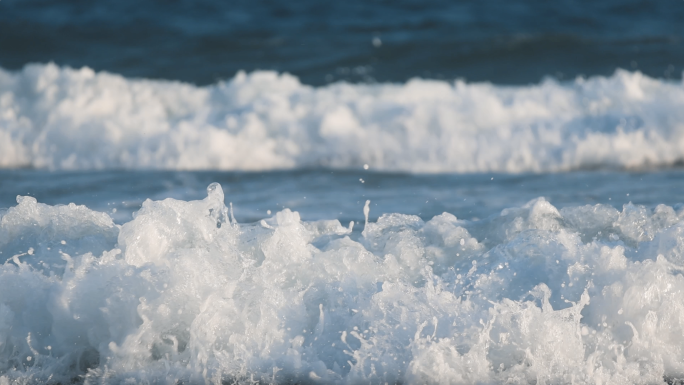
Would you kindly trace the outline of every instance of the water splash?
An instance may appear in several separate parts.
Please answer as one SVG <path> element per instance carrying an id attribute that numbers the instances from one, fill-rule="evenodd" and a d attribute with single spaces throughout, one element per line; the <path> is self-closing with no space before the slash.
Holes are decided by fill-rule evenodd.
<path id="1" fill-rule="evenodd" d="M 216 226 L 228 218 L 221 185 L 211 184 L 206 198 L 198 201 L 146 200 L 134 219 L 118 227 L 108 216 L 77 205 L 47 206 L 25 196 L 0 217 L 0 254 L 9 258 L 0 268 L 0 379 L 22 383 L 82 381 L 86 383 L 155 382 L 220 382 L 429 383 L 656 383 L 684 376 L 684 309 L 680 296 L 684 290 L 683 213 L 662 205 L 652 210 L 629 204 L 620 211 L 603 205 L 557 208 L 541 198 L 480 221 L 463 221 L 446 212 L 426 222 L 412 215 L 384 214 L 357 235 L 335 220 L 303 222 L 297 213 L 286 209 L 259 223 Z"/>

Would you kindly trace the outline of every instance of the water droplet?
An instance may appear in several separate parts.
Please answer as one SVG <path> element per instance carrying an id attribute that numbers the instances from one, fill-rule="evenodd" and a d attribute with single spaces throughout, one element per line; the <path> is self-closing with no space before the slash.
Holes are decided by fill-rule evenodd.
<path id="1" fill-rule="evenodd" d="M 222 188 L 220 184 L 216 182 L 212 182 L 207 188 L 207 192 L 208 196 L 218 200 L 223 201 L 224 199 L 224 194 Z"/>

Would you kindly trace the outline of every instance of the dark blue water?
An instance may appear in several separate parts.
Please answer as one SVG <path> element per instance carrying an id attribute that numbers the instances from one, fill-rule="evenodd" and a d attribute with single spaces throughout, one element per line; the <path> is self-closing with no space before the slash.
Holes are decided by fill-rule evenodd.
<path id="1" fill-rule="evenodd" d="M 652 77 L 680 78 L 684 63 L 684 2 L 677 0 L 648 1 L 636 0 L 581 1 L 489 0 L 366 1 L 362 0 L 334 1 L 303 0 L 286 2 L 268 1 L 133 1 L 90 1 L 2 0 L 0 4 L 0 67 L 18 69 L 30 62 L 53 62 L 74 67 L 88 66 L 133 77 L 174 79 L 201 84 L 232 77 L 238 70 L 274 69 L 295 74 L 305 83 L 318 85 L 340 80 L 359 82 L 401 82 L 412 77 L 438 78 L 513 84 L 537 82 L 543 77 L 572 78 L 578 75 L 609 75 L 617 68 L 637 69 Z"/>

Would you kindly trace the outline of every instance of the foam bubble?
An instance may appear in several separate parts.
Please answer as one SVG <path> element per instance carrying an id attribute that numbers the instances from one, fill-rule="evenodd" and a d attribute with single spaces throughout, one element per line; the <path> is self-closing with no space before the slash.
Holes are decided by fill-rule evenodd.
<path id="1" fill-rule="evenodd" d="M 54 169 L 106 169 L 110 168 L 260 170 L 322 167 L 355 169 L 362 167 L 380 171 L 438 172 L 550 172 L 597 167 L 636 168 L 672 165 L 684 159 L 684 110 L 684 88 L 681 82 L 652 79 L 638 72 L 619 70 L 609 77 L 595 77 L 560 83 L 549 79 L 535 85 L 511 87 L 488 84 L 414 79 L 402 84 L 379 84 L 375 85 L 338 83 L 316 88 L 301 84 L 295 76 L 264 71 L 237 74 L 233 79 L 202 88 L 178 82 L 129 79 L 105 72 L 97 73 L 88 68 L 75 69 L 46 65 L 29 65 L 17 73 L 0 70 L 0 167 L 30 167 Z"/>
<path id="2" fill-rule="evenodd" d="M 0 217 L 0 253 L 8 259 L 0 268 L 0 378 L 4 381 L 35 382 L 68 382 L 80 377 L 86 382 L 219 382 L 429 383 L 656 383 L 684 376 L 684 305 L 680 302 L 684 284 L 683 213 L 663 205 L 652 209 L 628 204 L 620 211 L 604 205 L 557 208 L 541 198 L 473 223 L 445 213 L 426 221 L 408 214 L 384 214 L 356 234 L 336 220 L 302 221 L 298 213 L 285 209 L 256 224 L 238 224 L 229 218 L 221 186 L 211 184 L 203 201 L 146 200 L 134 219 L 118 227 L 107 215 L 77 205 L 49 206 L 24 196 Z"/>

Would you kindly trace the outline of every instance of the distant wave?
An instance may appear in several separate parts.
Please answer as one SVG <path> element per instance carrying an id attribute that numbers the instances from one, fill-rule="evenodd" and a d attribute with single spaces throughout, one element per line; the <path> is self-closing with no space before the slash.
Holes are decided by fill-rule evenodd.
<path id="1" fill-rule="evenodd" d="M 637 168 L 672 165 L 684 159 L 684 83 L 654 79 L 637 72 L 618 70 L 610 77 L 581 78 L 565 83 L 549 79 L 535 85 L 510 87 L 490 84 L 413 79 L 403 84 L 356 84 L 338 83 L 323 87 L 303 86 L 295 76 L 265 71 L 237 74 L 233 79 L 202 88 L 180 82 L 125 78 L 111 73 L 60 67 L 53 64 L 35 64 L 15 73 L 0 69 L 0 168 L 26 167 L 52 169 L 174 169 L 261 170 L 304 168 L 357 168 L 367 163 L 374 170 L 413 172 L 551 172 L 588 168 Z"/>

